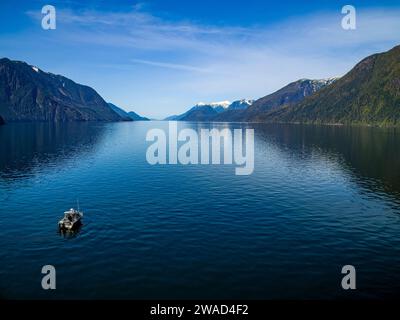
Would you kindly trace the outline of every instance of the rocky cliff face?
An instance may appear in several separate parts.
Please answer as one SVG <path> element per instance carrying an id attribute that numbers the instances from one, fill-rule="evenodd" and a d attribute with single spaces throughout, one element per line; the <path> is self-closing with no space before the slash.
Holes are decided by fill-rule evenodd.
<path id="1" fill-rule="evenodd" d="M 96 91 L 90 87 L 78 84 L 71 80 L 62 76 L 45 72 L 36 67 L 28 65 L 27 63 L 18 61 L 12 61 L 6 58 L 0 59 L 0 117 L 4 122 L 23 121 L 50 121 L 54 122 L 69 121 L 123 121 L 124 119 L 110 108 L 108 105 Z"/>

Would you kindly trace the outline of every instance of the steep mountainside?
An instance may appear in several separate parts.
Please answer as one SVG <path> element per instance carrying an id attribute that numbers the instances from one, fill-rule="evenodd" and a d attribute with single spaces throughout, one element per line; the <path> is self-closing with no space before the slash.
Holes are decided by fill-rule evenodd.
<path id="1" fill-rule="evenodd" d="M 114 104 L 110 103 L 108 103 L 108 104 L 112 110 L 113 110 L 117 113 L 127 121 L 149 121 L 149 119 L 141 116 L 134 112 L 133 111 L 127 112 L 123 109 L 119 107 Z"/>
<path id="2" fill-rule="evenodd" d="M 302 79 L 289 84 L 288 85 L 273 93 L 257 100 L 243 113 L 239 114 L 226 114 L 226 116 L 221 116 L 219 119 L 229 121 L 263 121 L 265 114 L 272 111 L 288 106 L 293 105 L 301 101 L 305 98 L 315 93 L 325 87 L 333 83 L 338 78 L 329 78 L 331 79 L 314 80 L 306 79 Z"/>
<path id="3" fill-rule="evenodd" d="M 263 117 L 264 121 L 285 122 L 316 123 L 345 124 L 400 125 L 400 45 L 387 52 L 373 55 L 366 58 L 359 63 L 346 75 L 331 85 L 319 91 L 299 104 L 271 112 Z"/>
<path id="4" fill-rule="evenodd" d="M 124 118 L 125 121 L 132 121 L 132 120 L 129 116 L 129 115 L 126 111 L 112 103 L 108 103 L 109 107 L 115 112 L 123 118 Z"/>
<path id="5" fill-rule="evenodd" d="M 128 114 L 129 118 L 135 121 L 149 121 L 151 120 L 145 117 L 143 117 L 132 111 L 128 112 Z"/>
<path id="6" fill-rule="evenodd" d="M 5 122 L 12 121 L 120 121 L 124 120 L 121 116 L 114 112 L 95 90 L 87 86 L 78 84 L 69 79 L 62 76 L 45 72 L 24 62 L 16 61 L 12 61 L 6 58 L 0 59 L 0 116 Z"/>

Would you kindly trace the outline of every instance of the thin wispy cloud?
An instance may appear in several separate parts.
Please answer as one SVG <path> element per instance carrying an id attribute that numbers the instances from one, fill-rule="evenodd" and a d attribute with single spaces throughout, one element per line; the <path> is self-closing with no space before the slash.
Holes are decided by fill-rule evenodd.
<path id="1" fill-rule="evenodd" d="M 132 59 L 131 61 L 134 63 L 142 64 L 155 67 L 159 67 L 164 68 L 178 70 L 193 72 L 208 73 L 213 71 L 209 69 L 207 69 L 199 68 L 194 66 L 178 64 L 161 62 L 157 61 L 152 61 L 140 59 Z"/>

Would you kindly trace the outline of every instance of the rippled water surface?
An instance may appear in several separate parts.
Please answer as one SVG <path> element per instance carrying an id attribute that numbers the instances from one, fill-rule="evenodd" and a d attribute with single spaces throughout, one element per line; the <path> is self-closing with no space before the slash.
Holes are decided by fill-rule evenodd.
<path id="1" fill-rule="evenodd" d="M 43 124 L 11 124 L 0 127 L 0 298 L 272 298 L 299 299 L 316 298 L 382 298 L 399 296 L 400 285 L 400 132 L 392 129 L 236 124 L 210 124 L 180 123 L 179 127 L 255 128 L 255 172 L 249 176 L 236 176 L 233 165 L 224 166 L 212 165 L 184 166 L 180 165 L 150 166 L 146 161 L 146 132 L 152 128 L 167 128 L 169 123 L 159 122 L 66 124 L 55 126 Z M 75 205 L 77 197 L 85 213 L 83 226 L 74 237 L 59 234 L 56 226 L 64 211 Z M 341 290 L 341 267 L 349 263 L 357 268 L 357 290 L 350 292 Z M 41 267 L 48 264 L 55 265 L 57 272 L 57 291 L 41 290 Z"/>

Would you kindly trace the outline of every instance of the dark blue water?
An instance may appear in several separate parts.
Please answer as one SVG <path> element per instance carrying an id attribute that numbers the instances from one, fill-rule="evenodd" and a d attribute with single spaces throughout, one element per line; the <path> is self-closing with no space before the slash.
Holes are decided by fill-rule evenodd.
<path id="1" fill-rule="evenodd" d="M 167 122 L 137 122 L 136 123 L 47 125 L 43 124 L 11 124 L 0 127 L 0 297 L 5 298 L 78 298 L 239 298 L 275 299 L 395 298 L 400 292 L 400 132 L 392 129 L 296 126 L 221 124 L 215 127 L 250 127 L 255 129 L 255 172 L 249 176 L 235 176 L 234 165 L 150 166 L 146 161 L 146 132 L 152 128 L 167 128 Z M 77 197 L 85 213 L 83 226 L 75 236 L 63 236 L 57 232 L 57 222 L 65 210 L 75 205 Z M 54 292 L 41 290 L 41 267 L 48 264 L 55 265 L 57 272 L 57 288 Z M 341 267 L 348 264 L 355 265 L 357 272 L 357 290 L 349 292 L 341 289 Z M 179 125 L 197 129 L 208 124 L 184 123 Z"/>

